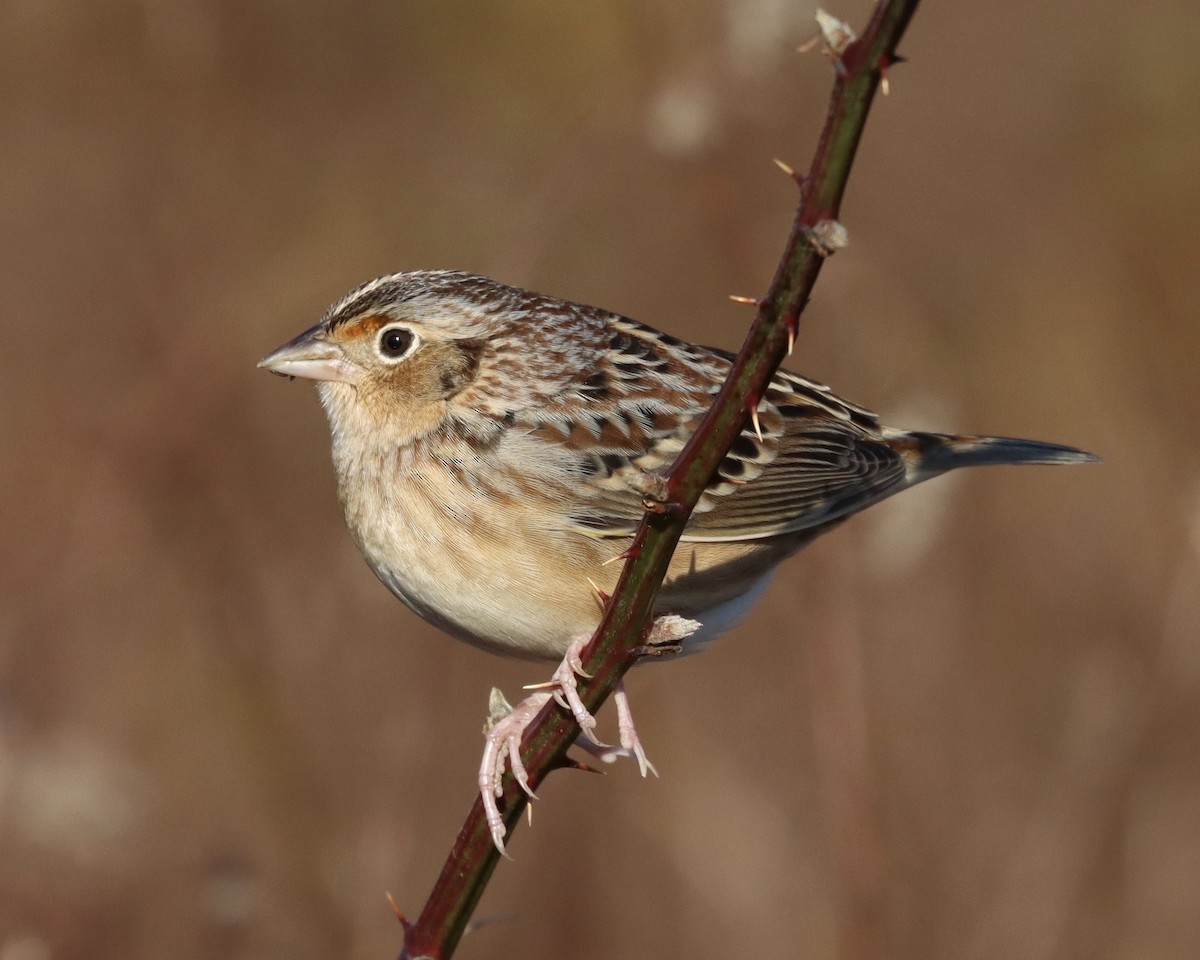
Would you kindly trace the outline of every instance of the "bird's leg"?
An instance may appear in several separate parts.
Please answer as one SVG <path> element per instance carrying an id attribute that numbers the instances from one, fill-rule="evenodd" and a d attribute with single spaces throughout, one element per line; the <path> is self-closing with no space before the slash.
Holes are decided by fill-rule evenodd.
<path id="1" fill-rule="evenodd" d="M 577 676 L 590 676 L 584 671 L 581 654 L 591 637 L 579 636 L 569 643 L 562 661 L 549 682 L 526 687 L 534 692 L 515 707 L 510 707 L 499 690 L 493 689 L 489 705 L 489 718 L 485 728 L 485 748 L 478 775 L 478 785 L 491 837 L 498 850 L 507 857 L 503 842 L 506 831 L 496 800 L 501 796 L 505 758 L 509 759 L 517 783 L 531 799 L 536 798 L 520 756 L 521 742 L 526 729 L 551 697 L 571 714 L 582 730 L 576 744 L 600 759 L 610 763 L 622 755 L 636 758 L 642 776 L 657 771 L 647 758 L 636 732 L 623 681 L 619 682 L 614 693 L 618 716 L 619 747 L 604 744 L 595 737 L 596 720 L 579 697 Z M 672 651 L 700 627 L 698 622 L 671 615 L 657 618 L 650 630 L 642 656 L 648 649 L 660 654 Z"/>
<path id="2" fill-rule="evenodd" d="M 496 800 L 501 796 L 505 759 L 509 759 L 515 780 L 531 799 L 535 797 L 520 756 L 521 743 L 525 730 L 552 696 L 564 709 L 569 710 L 581 729 L 580 744 L 593 751 L 618 750 L 599 741 L 593 733 L 597 723 L 578 695 L 576 676 L 586 676 L 580 655 L 591 636 L 580 636 L 571 641 L 560 664 L 549 682 L 525 687 L 535 692 L 511 708 L 499 690 L 493 689 L 489 704 L 489 719 L 485 726 L 485 747 L 478 775 L 478 785 L 491 837 L 498 850 L 507 857 L 503 842 L 506 831 Z M 639 759 L 639 765 L 644 761 L 644 752 Z M 627 704 L 623 713 L 628 716 Z"/>
<path id="3" fill-rule="evenodd" d="M 597 745 L 581 737 L 575 744 L 604 762 L 611 763 L 622 757 L 632 757 L 637 761 L 641 775 L 645 777 L 648 771 L 659 777 L 655 767 L 648 759 L 637 735 L 629 703 L 628 695 L 623 680 L 618 683 L 613 695 L 618 717 L 619 747 Z"/>
<path id="4" fill-rule="evenodd" d="M 521 788 L 532 799 L 536 798 L 520 756 L 521 740 L 525 730 L 552 695 L 547 692 L 537 692 L 524 699 L 514 708 L 509 705 L 501 692 L 494 687 L 489 701 L 489 716 L 484 728 L 485 746 L 477 780 L 489 830 L 494 844 L 502 855 L 507 856 L 503 841 L 506 831 L 496 800 L 502 795 L 502 782 L 505 758 L 509 758 L 514 777 Z"/>
<path id="5" fill-rule="evenodd" d="M 535 692 L 514 707 L 509 706 L 499 689 L 493 688 L 489 705 L 489 718 L 485 726 L 485 746 L 478 776 L 478 785 L 490 833 L 494 844 L 503 855 L 507 856 L 503 841 L 506 831 L 496 800 L 501 796 L 505 759 L 509 759 L 515 780 L 531 800 L 536 798 L 520 756 L 521 741 L 525 730 L 548 700 L 555 695 L 546 690 Z M 618 714 L 619 747 L 601 744 L 592 737 L 579 736 L 575 744 L 608 764 L 621 757 L 632 757 L 637 760 L 642 777 L 648 770 L 658 776 L 657 770 L 648 759 L 637 735 L 623 682 L 613 692 Z"/>
<path id="6" fill-rule="evenodd" d="M 602 743 L 593 733 L 597 721 L 583 704 L 577 693 L 577 676 L 586 676 L 580 654 L 590 638 L 580 637 L 570 643 L 562 661 L 549 683 L 531 686 L 525 689 L 552 689 L 557 702 L 571 713 L 583 731 L 576 744 L 604 762 L 610 763 L 621 757 L 633 757 L 637 762 L 643 778 L 649 770 L 658 776 L 657 770 L 648 759 L 637 735 L 624 682 L 619 682 L 613 694 L 618 716 L 619 747 Z M 699 622 L 674 615 L 664 615 L 655 620 L 643 644 L 633 650 L 633 655 L 639 658 L 658 657 L 679 653 L 683 648 L 682 642 L 702 626 Z"/>
<path id="7" fill-rule="evenodd" d="M 637 761 L 641 776 L 645 778 L 648 770 L 658 777 L 658 771 L 648 759 L 637 735 L 623 679 L 618 684 L 614 692 L 614 701 L 617 708 L 619 741 L 621 748 L 631 754 Z"/>
<path id="8" fill-rule="evenodd" d="M 563 659 L 546 686 L 555 688 L 553 695 L 557 702 L 565 709 L 569 710 L 580 728 L 582 739 L 602 748 L 609 747 L 595 736 L 596 719 L 586 708 L 578 694 L 577 676 L 590 679 L 591 675 L 585 672 L 580 655 L 591 638 L 587 636 L 580 636 L 573 639 L 568 646 Z"/>

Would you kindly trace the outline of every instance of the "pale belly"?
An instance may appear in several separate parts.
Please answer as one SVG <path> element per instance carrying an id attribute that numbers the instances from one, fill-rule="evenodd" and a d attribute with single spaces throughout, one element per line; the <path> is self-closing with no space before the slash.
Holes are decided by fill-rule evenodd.
<path id="1" fill-rule="evenodd" d="M 621 563 L 603 563 L 619 554 L 629 541 L 593 538 L 575 531 L 548 528 L 544 516 L 470 501 L 462 490 L 435 497 L 428 484 L 411 480 L 398 491 L 395 484 L 371 497 L 367 484 L 354 484 L 358 497 L 342 497 L 348 524 L 369 566 L 386 586 L 416 614 L 461 640 L 504 655 L 558 660 L 574 638 L 590 635 L 600 621 L 601 606 L 593 585 L 611 593 L 621 570 Z M 760 540 L 756 545 L 680 545 L 655 607 L 656 614 L 675 613 L 700 621 L 702 628 L 684 643 L 690 653 L 733 626 L 761 594 L 777 561 L 790 550 Z"/>
<path id="2" fill-rule="evenodd" d="M 505 655 L 553 659 L 560 658 L 573 637 L 591 632 L 599 621 L 600 606 L 588 579 L 589 575 L 603 586 L 616 572 L 599 564 L 610 548 L 576 534 L 555 533 L 540 526 L 537 518 L 510 510 L 498 510 L 488 503 L 471 504 L 464 496 L 435 496 L 418 480 L 387 491 L 388 500 L 376 496 L 342 497 L 348 525 L 368 564 L 384 584 L 415 613 L 459 639 Z M 358 493 L 370 491 L 358 483 Z"/>

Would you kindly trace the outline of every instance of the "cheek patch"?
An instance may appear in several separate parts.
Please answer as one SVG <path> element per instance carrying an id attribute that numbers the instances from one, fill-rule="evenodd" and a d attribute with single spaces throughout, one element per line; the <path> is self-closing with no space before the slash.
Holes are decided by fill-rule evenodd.
<path id="1" fill-rule="evenodd" d="M 483 340 L 458 340 L 446 345 L 445 353 L 441 355 L 438 373 L 442 399 L 451 399 L 476 381 L 485 344 Z"/>

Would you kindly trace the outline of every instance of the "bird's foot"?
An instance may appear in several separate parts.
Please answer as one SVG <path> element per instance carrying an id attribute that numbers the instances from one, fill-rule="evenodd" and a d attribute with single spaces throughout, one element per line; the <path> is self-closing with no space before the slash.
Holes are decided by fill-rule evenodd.
<path id="1" fill-rule="evenodd" d="M 510 706 L 499 689 L 493 687 L 489 701 L 489 716 L 484 728 L 485 744 L 477 781 L 490 834 L 494 844 L 501 854 L 507 857 L 503 841 L 506 829 L 496 801 L 503 793 L 502 783 L 505 759 L 509 759 L 515 780 L 529 798 L 536 798 L 520 756 L 521 739 L 526 729 L 552 695 L 548 692 L 533 693 L 514 707 Z"/>
<path id="2" fill-rule="evenodd" d="M 581 729 L 581 739 L 601 748 L 609 749 L 609 745 L 605 744 L 595 736 L 596 719 L 584 705 L 578 693 L 578 676 L 589 680 L 592 676 L 584 670 L 581 655 L 591 636 L 579 636 L 571 641 L 560 664 L 547 684 L 531 685 L 525 689 L 550 689 L 559 705 L 570 712 Z"/>
<path id="3" fill-rule="evenodd" d="M 485 728 L 485 747 L 478 775 L 478 784 L 488 826 L 493 842 L 502 855 L 507 856 L 503 841 L 506 831 L 497 802 L 503 791 L 502 785 L 506 757 L 511 765 L 514 778 L 529 798 L 536 799 L 520 756 L 521 742 L 525 731 L 551 696 L 571 714 L 582 730 L 577 742 L 600 758 L 607 751 L 617 751 L 625 746 L 625 734 L 620 749 L 603 743 L 595 736 L 596 719 L 584 705 L 578 693 L 577 676 L 589 677 L 583 668 L 581 653 L 591 637 L 583 636 L 571 641 L 560 664 L 549 682 L 527 686 L 533 692 L 514 707 L 510 707 L 500 690 L 493 688 L 489 704 L 489 716 Z M 637 749 L 629 755 L 638 756 L 640 765 L 645 759 L 638 743 Z M 638 742 L 634 733 L 631 743 Z M 627 704 L 623 714 L 629 714 Z"/>
<path id="4" fill-rule="evenodd" d="M 629 705 L 629 698 L 622 680 L 616 688 L 613 695 L 617 710 L 618 722 L 619 746 L 606 746 L 594 743 L 582 737 L 575 741 L 577 745 L 605 763 L 611 763 L 620 758 L 631 757 L 637 761 L 640 773 L 644 778 L 649 771 L 658 777 L 658 771 L 648 759 L 637 734 Z"/>
<path id="5" fill-rule="evenodd" d="M 614 695 L 618 716 L 619 747 L 605 744 L 595 737 L 596 719 L 582 702 L 578 692 L 578 676 L 589 677 L 583 668 L 581 653 L 591 637 L 584 636 L 573 639 L 549 682 L 525 687 L 533 692 L 515 707 L 510 707 L 499 690 L 493 689 L 489 705 L 489 717 L 485 729 L 485 748 L 478 775 L 478 784 L 488 826 L 493 842 L 502 855 L 507 856 L 503 841 L 506 829 L 496 801 L 502 794 L 505 759 L 509 760 L 517 783 L 530 799 L 536 798 L 520 756 L 521 741 L 525 731 L 541 709 L 552 697 L 571 714 L 581 729 L 577 744 L 604 762 L 613 762 L 619 757 L 634 757 L 644 778 L 648 772 L 659 774 L 647 757 L 636 731 L 623 682 L 618 683 Z M 646 647 L 672 650 L 700 627 L 699 623 L 669 614 L 656 620 L 647 639 Z"/>

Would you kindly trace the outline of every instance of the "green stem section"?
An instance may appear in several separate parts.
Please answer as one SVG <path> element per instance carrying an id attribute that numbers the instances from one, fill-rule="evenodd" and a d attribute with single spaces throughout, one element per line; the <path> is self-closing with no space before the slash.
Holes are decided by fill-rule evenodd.
<path id="1" fill-rule="evenodd" d="M 862 36 L 845 48 L 835 63 L 835 82 L 825 123 L 808 176 L 802 181 L 801 200 L 777 271 L 726 381 L 707 414 L 666 477 L 667 500 L 664 512 L 647 512 L 636 535 L 621 576 L 594 637 L 583 654 L 585 669 L 593 679 L 580 681 L 580 699 L 594 714 L 635 660 L 633 652 L 643 641 L 649 627 L 653 601 L 693 508 L 735 439 L 746 428 L 749 415 L 785 356 L 797 322 L 829 250 L 817 240 L 826 221 L 836 221 L 849 174 L 883 70 L 896 61 L 895 51 L 919 0 L 881 0 Z M 499 859 L 487 828 L 480 799 L 476 799 L 417 923 L 406 926 L 403 958 L 450 958 Z M 580 731 L 569 714 L 550 701 L 527 730 L 521 755 L 535 790 L 552 769 L 570 764 L 565 755 Z M 505 777 L 501 807 L 509 833 L 517 827 L 527 799 L 510 774 Z"/>

